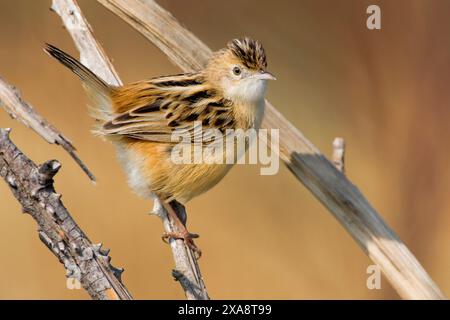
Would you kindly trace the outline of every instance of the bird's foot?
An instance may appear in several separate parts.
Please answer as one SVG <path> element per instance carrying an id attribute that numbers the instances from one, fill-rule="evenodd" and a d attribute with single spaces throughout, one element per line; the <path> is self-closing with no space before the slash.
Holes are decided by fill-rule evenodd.
<path id="1" fill-rule="evenodd" d="M 196 259 L 200 258 L 202 254 L 201 250 L 195 244 L 193 239 L 199 238 L 198 234 L 189 233 L 186 229 L 180 232 L 180 231 L 165 232 L 162 237 L 162 239 L 165 243 L 169 243 L 169 239 L 183 240 L 186 246 L 191 249 L 194 253 Z"/>

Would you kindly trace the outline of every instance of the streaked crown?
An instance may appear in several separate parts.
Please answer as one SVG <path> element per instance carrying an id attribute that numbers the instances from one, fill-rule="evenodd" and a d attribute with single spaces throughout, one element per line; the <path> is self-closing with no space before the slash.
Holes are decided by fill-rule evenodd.
<path id="1" fill-rule="evenodd" d="M 266 70 L 267 66 L 266 56 L 265 51 L 262 45 L 259 41 L 255 40 L 246 37 L 242 39 L 235 39 L 228 43 L 227 48 L 241 61 L 243 65 L 250 69 L 257 70 Z"/>

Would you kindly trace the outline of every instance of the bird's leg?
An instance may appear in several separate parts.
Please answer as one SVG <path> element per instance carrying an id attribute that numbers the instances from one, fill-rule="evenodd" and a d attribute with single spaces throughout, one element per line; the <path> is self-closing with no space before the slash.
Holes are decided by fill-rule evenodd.
<path id="1" fill-rule="evenodd" d="M 177 215 L 179 219 L 183 224 L 185 226 L 186 226 L 187 220 L 187 215 L 186 211 L 185 206 L 176 200 L 172 200 L 170 203 L 170 204 Z"/>
<path id="2" fill-rule="evenodd" d="M 183 240 L 188 247 L 194 252 L 197 258 L 200 258 L 201 254 L 201 250 L 196 246 L 193 239 L 198 238 L 200 235 L 189 233 L 186 227 L 186 223 L 187 217 L 184 206 L 175 200 L 169 203 L 162 201 L 163 206 L 165 209 L 175 229 L 174 231 L 170 232 L 165 232 L 162 237 L 163 241 L 168 242 L 169 238 L 175 239 L 179 239 Z"/>

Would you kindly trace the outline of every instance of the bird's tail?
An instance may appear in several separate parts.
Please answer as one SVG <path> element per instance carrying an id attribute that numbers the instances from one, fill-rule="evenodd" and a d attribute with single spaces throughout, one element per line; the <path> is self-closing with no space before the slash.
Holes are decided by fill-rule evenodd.
<path id="1" fill-rule="evenodd" d="M 97 120 L 97 124 L 99 127 L 107 121 L 111 120 L 112 107 L 111 104 L 111 94 L 114 88 L 106 83 L 85 66 L 79 61 L 63 51 L 49 44 L 46 44 L 44 50 L 47 53 L 73 72 L 81 79 L 84 87 L 93 104 L 90 108 L 90 115 Z M 94 128 L 94 132 L 100 132 L 98 128 Z"/>

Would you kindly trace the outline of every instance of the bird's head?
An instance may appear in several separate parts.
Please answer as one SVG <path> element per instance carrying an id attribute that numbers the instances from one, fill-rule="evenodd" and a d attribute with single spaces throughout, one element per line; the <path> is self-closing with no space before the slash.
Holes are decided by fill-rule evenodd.
<path id="1" fill-rule="evenodd" d="M 275 80 L 276 78 L 266 70 L 267 66 L 266 55 L 263 47 L 260 42 L 249 38 L 235 39 L 228 43 L 227 47 L 217 52 L 210 61 L 205 71 L 208 77 L 215 85 L 219 86 L 226 98 L 233 101 L 250 102 L 254 102 L 263 99 L 266 91 L 267 80 Z"/>

